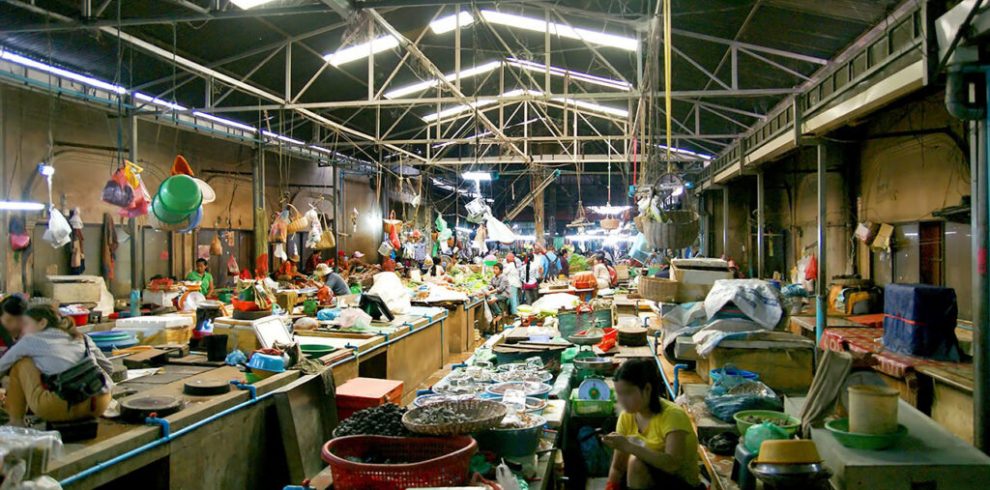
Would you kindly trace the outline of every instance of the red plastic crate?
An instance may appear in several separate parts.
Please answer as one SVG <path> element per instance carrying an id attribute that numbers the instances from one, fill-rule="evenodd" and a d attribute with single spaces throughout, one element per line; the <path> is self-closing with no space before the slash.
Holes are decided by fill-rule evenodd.
<path id="1" fill-rule="evenodd" d="M 339 420 L 344 420 L 357 411 L 390 403 L 401 404 L 403 389 L 403 382 L 391 380 L 358 377 L 348 381 L 336 389 L 335 395 Z"/>

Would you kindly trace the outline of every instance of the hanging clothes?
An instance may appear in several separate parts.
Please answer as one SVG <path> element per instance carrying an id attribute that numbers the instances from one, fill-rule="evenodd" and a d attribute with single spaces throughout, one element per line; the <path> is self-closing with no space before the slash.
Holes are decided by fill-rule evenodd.
<path id="1" fill-rule="evenodd" d="M 116 252 L 119 244 L 112 216 L 108 213 L 104 213 L 103 222 L 103 238 L 101 264 L 101 273 L 108 282 L 114 280 L 114 275 Z"/>

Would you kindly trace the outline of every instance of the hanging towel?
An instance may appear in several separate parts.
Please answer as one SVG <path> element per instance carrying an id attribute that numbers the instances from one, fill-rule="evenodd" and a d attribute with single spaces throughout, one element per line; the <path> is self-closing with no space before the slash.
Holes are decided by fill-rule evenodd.
<path id="1" fill-rule="evenodd" d="M 116 252 L 119 244 L 112 216 L 108 213 L 104 213 L 103 222 L 103 238 L 101 264 L 101 272 L 105 279 L 109 282 L 114 279 L 114 271 Z"/>

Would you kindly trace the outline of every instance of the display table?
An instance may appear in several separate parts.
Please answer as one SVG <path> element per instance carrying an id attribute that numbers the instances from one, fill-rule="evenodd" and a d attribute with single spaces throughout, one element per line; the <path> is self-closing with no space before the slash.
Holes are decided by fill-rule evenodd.
<path id="1" fill-rule="evenodd" d="M 816 335 L 817 318 L 813 315 L 790 316 L 789 331 L 794 334 L 801 335 L 814 340 Z M 860 328 L 866 325 L 853 321 L 845 317 L 838 317 L 830 316 L 826 318 L 827 328 Z"/>
<path id="2" fill-rule="evenodd" d="M 898 422 L 908 428 L 909 433 L 893 447 L 882 451 L 873 451 L 847 448 L 843 446 L 824 428 L 812 429 L 812 437 L 825 464 L 833 473 L 832 482 L 834 487 L 849 490 L 908 490 L 921 488 L 942 489 L 968 489 L 985 488 L 990 478 L 990 458 L 971 445 L 948 432 L 918 410 L 901 400 L 898 409 Z M 804 397 L 786 399 L 785 411 L 792 415 L 799 414 L 804 402 Z"/>

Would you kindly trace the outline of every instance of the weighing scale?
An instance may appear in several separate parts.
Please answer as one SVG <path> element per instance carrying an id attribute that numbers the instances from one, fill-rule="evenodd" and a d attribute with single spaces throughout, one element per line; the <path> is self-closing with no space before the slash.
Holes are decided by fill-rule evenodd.
<path id="1" fill-rule="evenodd" d="M 597 377 L 590 377 L 581 382 L 578 388 L 578 397 L 580 400 L 603 401 L 607 401 L 611 400 L 611 391 L 604 379 Z"/>

